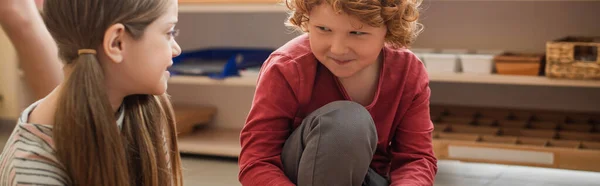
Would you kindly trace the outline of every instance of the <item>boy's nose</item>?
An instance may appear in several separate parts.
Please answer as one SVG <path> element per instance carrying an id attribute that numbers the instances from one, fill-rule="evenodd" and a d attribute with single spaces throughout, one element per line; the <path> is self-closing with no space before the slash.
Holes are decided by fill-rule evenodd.
<path id="1" fill-rule="evenodd" d="M 348 47 L 342 39 L 337 39 L 339 40 L 334 40 L 331 44 L 330 49 L 330 53 L 337 56 L 341 56 L 347 53 L 348 53 Z"/>

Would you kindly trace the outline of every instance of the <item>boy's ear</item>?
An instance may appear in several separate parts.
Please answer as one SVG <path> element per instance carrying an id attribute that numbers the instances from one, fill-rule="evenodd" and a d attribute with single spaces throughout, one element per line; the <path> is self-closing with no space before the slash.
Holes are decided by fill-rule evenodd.
<path id="1" fill-rule="evenodd" d="M 119 23 L 120 24 L 115 24 L 109 27 L 106 31 L 104 35 L 104 39 L 102 42 L 102 49 L 107 56 L 112 62 L 116 63 L 120 63 L 123 61 L 124 45 L 125 45 L 124 38 L 126 37 L 126 33 L 125 26 Z"/>

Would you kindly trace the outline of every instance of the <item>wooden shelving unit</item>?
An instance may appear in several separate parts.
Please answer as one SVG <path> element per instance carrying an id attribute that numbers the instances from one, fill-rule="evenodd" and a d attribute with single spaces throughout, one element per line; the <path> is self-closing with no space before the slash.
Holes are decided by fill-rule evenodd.
<path id="1" fill-rule="evenodd" d="M 593 26 L 597 18 L 589 15 L 597 15 L 597 0 L 425 0 L 424 22 L 427 30 L 418 38 L 415 48 L 426 48 L 474 47 L 478 49 L 493 49 L 513 47 L 519 50 L 538 50 L 546 39 L 573 34 L 592 34 L 599 33 L 598 27 Z M 284 29 L 284 19 L 287 9 L 281 0 L 179 0 L 180 18 L 179 27 L 184 31 L 178 39 L 185 50 L 216 46 L 268 46 L 277 47 L 294 37 Z M 185 153 L 233 157 L 237 157 L 241 149 L 239 143 L 239 134 L 251 104 L 251 99 L 256 86 L 256 76 L 248 76 L 215 80 L 204 77 L 184 76 L 173 76 L 169 81 L 169 91 L 175 104 L 182 103 L 194 105 L 211 105 L 217 107 L 217 114 L 213 123 L 189 135 L 181 136 L 179 142 L 181 151 Z M 600 97 L 600 81 L 560 80 L 543 77 L 521 76 L 454 74 L 430 74 L 430 81 L 436 84 L 433 94 L 442 95 L 452 91 L 457 83 L 468 92 L 472 90 L 475 94 L 456 94 L 444 99 L 461 100 L 456 102 L 468 104 L 472 96 L 484 97 L 495 101 L 485 102 L 491 106 L 498 103 L 497 98 L 510 99 L 532 90 L 552 94 L 561 93 L 553 99 L 536 99 L 537 102 L 550 102 L 554 108 L 561 108 L 565 110 L 578 108 L 579 104 L 584 104 L 587 110 L 600 112 Z M 29 102 L 22 93 L 23 83 L 18 73 L 14 52 L 7 39 L 0 36 L 0 58 L 7 63 L 0 63 L 0 93 L 4 98 L 0 103 L 0 117 L 14 119 Z M 517 104 L 513 107 L 528 107 L 532 104 Z M 487 24 L 490 20 L 496 20 L 497 24 Z M 534 26 L 547 32 L 531 29 Z M 507 89 L 514 92 L 503 94 Z M 522 89 L 517 89 L 513 87 L 527 87 Z M 262 13 L 273 13 L 266 16 Z M 573 98 L 579 101 L 573 103 Z"/>
<path id="2" fill-rule="evenodd" d="M 594 22 L 591 18 L 581 17 L 597 10 L 585 8 L 595 5 L 598 0 L 523 0 L 425 0 L 423 3 L 425 10 L 423 17 L 426 30 L 418 39 L 415 48 L 448 48 L 453 47 L 473 49 L 514 49 L 518 51 L 542 51 L 544 42 L 548 39 L 592 29 L 591 33 L 597 33 L 596 27 L 585 26 Z M 479 105 L 468 102 L 474 100 L 489 100 L 477 103 L 484 106 L 508 108 L 512 107 L 525 108 L 575 110 L 582 108 L 582 110 L 600 112 L 600 108 L 595 109 L 594 102 L 600 105 L 600 98 L 595 97 L 600 91 L 600 81 L 593 81 L 554 79 L 538 76 L 483 75 L 468 74 L 429 74 L 432 91 L 432 103 L 449 104 L 441 101 L 450 100 L 451 104 Z M 279 0 L 180 0 L 181 24 L 184 32 L 207 33 L 207 35 L 190 34 L 179 38 L 183 47 L 190 50 L 207 47 L 220 46 L 255 46 L 276 48 L 295 36 L 289 34 L 283 25 L 287 9 Z M 251 75 L 217 80 L 205 77 L 187 76 L 173 76 L 169 82 L 169 90 L 175 102 L 205 104 L 217 107 L 217 117 L 210 126 L 191 135 L 180 137 L 180 148 L 185 153 L 237 157 L 241 149 L 239 145 L 239 134 L 249 111 L 256 86 L 257 75 Z M 573 19 L 581 22 L 577 28 L 570 27 L 559 31 L 551 28 L 557 25 L 570 23 Z M 468 29 L 461 29 L 447 22 L 469 22 Z M 445 148 L 452 144 L 442 139 L 433 139 L 440 148 Z M 533 25 L 552 31 L 547 33 L 529 30 Z M 490 13 L 485 9 L 491 7 L 501 8 Z M 498 14 L 507 15 L 506 20 L 496 18 Z M 219 25 L 206 29 L 204 23 Z M 489 24 L 489 20 L 496 20 L 498 25 Z M 559 15 L 560 19 L 548 18 Z M 243 30 L 241 34 L 233 30 Z M 223 39 L 215 40 L 216 35 Z M 518 32 L 510 28 L 519 28 Z M 498 161 L 492 161 L 498 163 L 507 163 Z M 543 4 L 544 8 L 538 8 Z M 509 40 L 513 37 L 518 39 Z M 251 18 L 257 16 L 262 18 Z"/>

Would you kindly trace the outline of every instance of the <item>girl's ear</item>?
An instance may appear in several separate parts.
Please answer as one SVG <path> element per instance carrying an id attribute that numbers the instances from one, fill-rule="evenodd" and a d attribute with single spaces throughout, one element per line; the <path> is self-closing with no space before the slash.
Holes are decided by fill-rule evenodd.
<path id="1" fill-rule="evenodd" d="M 111 61 L 115 63 L 119 63 L 123 62 L 124 46 L 126 44 L 124 39 L 127 35 L 126 30 L 124 25 L 119 23 L 111 26 L 107 29 L 104 35 L 104 39 L 102 43 L 102 49 L 107 56 Z"/>

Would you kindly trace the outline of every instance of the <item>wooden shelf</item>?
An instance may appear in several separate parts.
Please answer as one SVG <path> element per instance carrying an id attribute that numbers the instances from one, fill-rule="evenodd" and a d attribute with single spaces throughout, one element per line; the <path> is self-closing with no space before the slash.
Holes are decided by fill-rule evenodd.
<path id="1" fill-rule="evenodd" d="M 283 13 L 288 9 L 281 2 L 280 0 L 179 0 L 179 13 L 220 13 L 224 12 L 229 13 L 265 13 L 274 12 Z"/>
<path id="2" fill-rule="evenodd" d="M 429 77 L 431 82 L 462 83 L 489 84 L 517 85 L 536 86 L 567 87 L 600 88 L 600 81 L 588 80 L 553 79 L 542 76 L 523 76 L 501 75 L 487 75 L 465 74 L 451 74 L 453 73 L 443 74 L 430 74 Z M 238 77 L 227 78 L 223 80 L 216 80 L 205 77 L 185 76 L 173 76 L 168 83 L 175 84 L 198 85 L 210 85 L 233 86 L 253 87 L 256 86 L 256 76 Z"/>
<path id="3" fill-rule="evenodd" d="M 600 81 L 588 80 L 580 80 L 558 79 L 553 79 L 542 76 L 525 76 L 503 75 L 496 75 L 498 74 L 490 75 L 462 74 L 443 74 L 429 74 L 430 80 L 432 82 L 466 83 L 491 84 L 518 85 L 541 86 L 566 87 L 577 87 L 600 88 Z"/>
<path id="4" fill-rule="evenodd" d="M 173 84 L 194 85 L 209 85 L 230 86 L 253 87 L 255 87 L 257 83 L 257 76 L 239 77 L 232 77 L 221 80 L 213 79 L 207 77 L 199 76 L 174 76 L 169 79 L 169 84 Z"/>
<path id="5" fill-rule="evenodd" d="M 179 148 L 181 153 L 193 154 L 206 155 L 226 157 L 238 157 L 241 151 L 241 146 L 239 142 L 240 133 L 240 129 L 205 128 L 205 129 L 198 130 L 188 135 L 180 136 L 178 140 Z"/>

